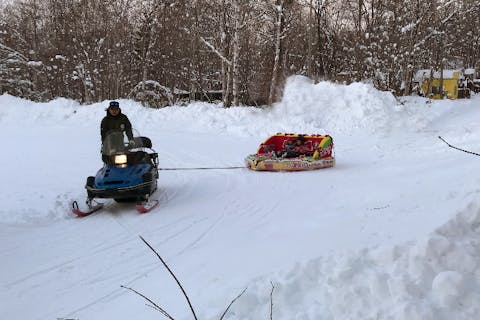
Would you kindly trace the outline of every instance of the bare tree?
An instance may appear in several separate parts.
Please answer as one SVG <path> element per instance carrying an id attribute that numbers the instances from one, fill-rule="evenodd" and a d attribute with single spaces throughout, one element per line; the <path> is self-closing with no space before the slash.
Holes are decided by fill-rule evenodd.
<path id="1" fill-rule="evenodd" d="M 240 40 L 242 29 L 244 28 L 245 20 L 247 13 L 246 7 L 245 0 L 233 0 L 233 13 L 234 20 L 233 24 L 232 49 L 232 91 L 233 105 L 237 107 L 240 103 L 239 99 L 240 91 L 240 65 L 239 65 L 241 45 L 241 40 Z"/>
<path id="2" fill-rule="evenodd" d="M 398 95 L 410 93 L 412 77 L 416 69 L 433 69 L 473 67 L 480 68 L 480 7 L 477 0 L 428 0 L 406 0 L 402 2 L 390 0 L 129 0 L 110 1 L 106 0 L 13 0 L 0 7 L 0 45 L 0 93 L 6 92 L 37 100 L 63 96 L 87 103 L 112 98 L 127 97 L 140 84 L 144 92 L 148 92 L 147 84 L 155 84 L 155 88 L 170 92 L 168 104 L 174 103 L 174 96 L 189 93 L 192 99 L 214 100 L 221 99 L 224 106 L 247 104 L 270 104 L 279 99 L 286 77 L 293 74 L 305 74 L 316 80 L 372 81 L 379 90 L 389 90 Z"/>
<path id="3" fill-rule="evenodd" d="M 275 0 L 274 4 L 274 11 L 275 15 L 274 20 L 274 42 L 273 65 L 270 89 L 269 94 L 269 104 L 272 104 L 279 96 L 279 88 L 281 73 L 282 58 L 284 53 L 284 45 L 283 41 L 285 37 L 286 30 L 287 28 L 285 22 L 285 14 L 292 2 L 291 0 Z"/>
<path id="4" fill-rule="evenodd" d="M 223 103 L 224 107 L 229 107 L 231 104 L 231 71 L 232 73 L 231 65 L 232 65 L 231 61 L 226 58 L 230 56 L 230 45 L 231 39 L 229 21 L 229 4 L 226 0 L 222 0 L 220 6 L 220 32 L 221 60 L 222 91 Z"/>

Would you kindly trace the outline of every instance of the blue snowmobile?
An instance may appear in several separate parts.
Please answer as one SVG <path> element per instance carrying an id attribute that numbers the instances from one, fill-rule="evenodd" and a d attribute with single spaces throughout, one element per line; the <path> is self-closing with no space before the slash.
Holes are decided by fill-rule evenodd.
<path id="1" fill-rule="evenodd" d="M 102 208 L 104 204 L 95 200 L 96 198 L 113 199 L 117 202 L 136 202 L 136 208 L 141 214 L 149 211 L 158 204 L 158 200 L 149 200 L 150 196 L 154 193 L 157 188 L 158 170 L 158 155 L 152 148 L 152 143 L 149 138 L 140 136 L 134 137 L 133 144 L 125 141 L 125 136 L 123 132 L 119 131 L 108 134 L 103 142 L 102 149 L 102 159 L 104 163 L 103 167 L 99 169 L 95 176 L 88 176 L 85 187 L 87 191 L 86 210 L 81 210 L 76 201 L 74 201 L 72 210 L 74 214 L 81 217 L 86 216 Z"/>

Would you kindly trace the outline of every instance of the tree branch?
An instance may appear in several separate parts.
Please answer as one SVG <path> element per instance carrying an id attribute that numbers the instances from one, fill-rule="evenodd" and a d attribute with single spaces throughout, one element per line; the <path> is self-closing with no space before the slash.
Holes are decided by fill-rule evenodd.
<path id="1" fill-rule="evenodd" d="M 226 63 L 231 66 L 232 64 L 230 60 L 229 60 L 220 53 L 212 44 L 207 41 L 202 37 L 200 37 L 200 40 L 208 47 L 222 60 Z"/>
<path id="2" fill-rule="evenodd" d="M 246 287 L 243 291 L 232 300 L 222 315 L 219 320 L 222 320 L 228 311 L 231 306 L 232 306 L 234 302 L 244 294 L 247 289 Z"/>
<path id="3" fill-rule="evenodd" d="M 162 263 L 164 266 L 175 280 L 182 292 L 185 297 L 194 317 L 195 320 L 198 320 L 190 300 L 183 287 L 175 275 L 163 259 L 151 245 L 141 236 L 139 236 L 142 241 L 153 251 Z"/>
<path id="4" fill-rule="evenodd" d="M 135 293 L 143 298 L 152 304 L 152 306 L 148 305 L 159 311 L 166 317 L 171 320 L 175 320 L 174 318 L 167 313 L 164 309 L 159 306 L 154 302 L 150 299 L 144 295 L 140 293 L 134 289 L 121 285 L 122 288 L 129 290 Z"/>
<path id="5" fill-rule="evenodd" d="M 275 286 L 274 286 L 272 282 L 270 282 L 272 287 L 270 294 L 270 320 L 273 320 L 273 294 Z"/>

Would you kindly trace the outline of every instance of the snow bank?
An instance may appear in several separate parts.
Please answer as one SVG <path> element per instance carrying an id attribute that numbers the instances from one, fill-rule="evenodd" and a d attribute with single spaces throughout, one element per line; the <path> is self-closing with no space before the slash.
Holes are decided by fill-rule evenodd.
<path id="1" fill-rule="evenodd" d="M 403 107 L 398 105 L 394 97 L 390 93 L 377 91 L 371 84 L 355 83 L 347 86 L 325 82 L 315 84 L 307 78 L 300 76 L 294 76 L 288 79 L 282 100 L 271 109 L 262 109 L 250 107 L 221 108 L 221 104 L 214 104 L 195 102 L 186 107 L 174 106 L 161 109 L 148 109 L 131 100 L 120 100 L 122 111 L 129 116 L 135 128 L 152 128 L 166 130 L 187 130 L 195 132 L 219 132 L 245 136 L 266 136 L 279 132 L 330 133 L 344 132 L 349 133 L 358 129 L 370 132 L 381 132 L 399 123 L 398 118 L 412 115 L 402 113 Z M 61 98 L 45 103 L 36 103 L 3 94 L 0 98 L 0 120 L 1 124 L 35 123 L 47 125 L 54 123 L 67 126 L 90 125 L 97 125 L 104 115 L 108 101 L 86 105 L 80 105 L 74 101 Z"/>
<path id="2" fill-rule="evenodd" d="M 469 205 L 450 221 L 426 237 L 415 242 L 389 248 L 382 247 L 364 250 L 356 253 L 347 253 L 319 258 L 297 264 L 290 270 L 256 280 L 244 296 L 235 305 L 231 319 L 247 319 L 253 314 L 269 314 L 270 302 L 271 280 L 275 287 L 273 297 L 275 319 L 391 319 L 428 320 L 449 319 L 464 320 L 475 319 L 480 313 L 480 276 L 478 255 L 480 257 L 480 204 L 476 202 Z"/>
<path id="3" fill-rule="evenodd" d="M 396 114 L 402 110 L 391 93 L 378 91 L 372 85 L 363 83 L 353 83 L 349 85 L 342 85 L 329 82 L 322 82 L 315 84 L 309 79 L 301 76 L 296 76 L 288 79 L 282 101 L 274 109 L 274 114 L 279 118 L 298 119 L 299 124 L 304 121 L 304 125 L 311 124 L 319 128 L 326 128 L 331 131 L 339 132 L 350 132 L 357 129 L 372 131 L 383 130 L 392 124 L 392 120 L 396 118 Z"/>
<path id="4" fill-rule="evenodd" d="M 265 137 L 278 132 L 295 132 L 329 134 L 335 135 L 339 133 L 354 134 L 360 130 L 367 133 L 388 134 L 394 128 L 402 130 L 424 130 L 446 115 L 451 116 L 451 109 L 456 108 L 460 105 L 470 108 L 480 100 L 480 96 L 469 100 L 452 102 L 448 100 L 432 102 L 426 99 L 415 97 L 402 98 L 403 103 L 399 104 L 391 93 L 378 91 L 371 84 L 359 83 L 343 85 L 326 82 L 314 83 L 304 76 L 292 76 L 287 81 L 282 100 L 270 109 L 262 109 L 251 107 L 240 107 L 222 108 L 220 104 L 213 104 L 202 102 L 195 102 L 185 107 L 175 106 L 159 109 L 146 108 L 131 100 L 120 100 L 122 111 L 129 116 L 135 128 L 142 130 L 158 130 L 225 133 L 241 136 Z M 35 123 L 41 125 L 57 124 L 67 126 L 97 126 L 104 115 L 108 101 L 85 105 L 81 105 L 74 101 L 61 98 L 45 103 L 36 103 L 3 94 L 0 98 L 0 122 L 4 125 L 30 124 Z"/>
<path id="5" fill-rule="evenodd" d="M 50 126 L 52 125 L 72 127 L 99 126 L 100 121 L 105 114 L 105 109 L 108 104 L 107 102 L 88 105 L 81 105 L 76 101 L 63 98 L 59 98 L 43 103 L 39 103 L 3 94 L 0 98 L 0 123 L 7 126 L 30 125 L 34 124 L 40 126 Z M 129 104 L 129 101 L 123 101 Z"/>

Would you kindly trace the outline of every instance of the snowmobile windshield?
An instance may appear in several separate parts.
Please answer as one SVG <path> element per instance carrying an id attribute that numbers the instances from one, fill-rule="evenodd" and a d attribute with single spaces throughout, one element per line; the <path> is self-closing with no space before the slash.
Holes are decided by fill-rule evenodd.
<path id="1" fill-rule="evenodd" d="M 126 135 L 121 131 L 114 131 L 107 134 L 107 135 L 103 141 L 102 148 L 102 154 L 109 156 L 124 152 L 127 150 L 128 142 Z"/>
<path id="2" fill-rule="evenodd" d="M 107 135 L 103 141 L 102 148 L 102 155 L 108 156 L 112 156 L 120 153 L 124 153 L 133 149 L 151 148 L 151 142 L 149 138 L 139 136 L 138 132 L 134 129 L 132 129 L 134 135 L 133 144 L 128 139 L 125 133 L 121 131 L 113 131 L 107 134 Z"/>

